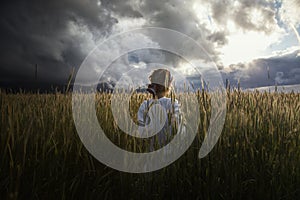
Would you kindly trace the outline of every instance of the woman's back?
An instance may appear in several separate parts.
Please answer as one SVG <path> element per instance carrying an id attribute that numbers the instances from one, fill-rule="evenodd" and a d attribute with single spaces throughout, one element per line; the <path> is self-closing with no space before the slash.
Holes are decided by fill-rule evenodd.
<path id="1" fill-rule="evenodd" d="M 155 126 L 159 126 L 164 125 L 163 126 L 156 135 L 156 136 L 151 138 L 150 143 L 150 152 L 165 145 L 169 142 L 171 138 L 174 134 L 176 125 L 180 123 L 180 106 L 177 100 L 172 101 L 172 98 L 162 97 L 162 98 L 145 100 L 141 105 L 138 112 L 138 120 L 139 126 L 144 127 L 148 127 L 148 131 L 154 132 Z M 164 119 L 163 115 L 166 117 L 163 125 L 163 119 Z M 146 134 L 141 131 L 140 134 Z M 151 117 L 153 121 L 151 124 Z"/>

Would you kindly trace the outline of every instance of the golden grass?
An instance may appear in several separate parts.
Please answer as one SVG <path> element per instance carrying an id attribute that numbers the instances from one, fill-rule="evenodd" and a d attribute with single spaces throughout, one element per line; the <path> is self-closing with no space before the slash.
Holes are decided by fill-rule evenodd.
<path id="1" fill-rule="evenodd" d="M 202 92 L 176 95 L 179 101 L 183 101 L 191 95 L 196 95 L 199 100 L 201 119 L 197 136 L 188 151 L 178 160 L 169 166 L 161 170 L 146 174 L 131 174 L 119 172 L 103 165 L 91 156 L 82 144 L 76 132 L 71 111 L 71 94 L 12 94 L 0 93 L 0 107 L 1 111 L 0 124 L 0 197 L 13 199 L 20 198 L 95 198 L 99 199 L 125 197 L 129 199 L 185 198 L 218 199 L 258 199 L 281 198 L 292 199 L 300 196 L 300 94 L 265 93 L 232 91 L 227 94 L 227 113 L 226 120 L 221 137 L 211 153 L 203 159 L 198 160 L 198 152 L 209 122 L 210 110 L 210 98 L 208 93 Z M 96 99 L 97 116 L 100 124 L 107 135 L 115 144 L 127 150 L 141 152 L 146 150 L 147 141 L 131 137 L 121 132 L 113 121 L 110 105 L 111 94 L 97 94 Z M 135 120 L 138 107 L 147 96 L 143 94 L 136 94 L 131 97 L 130 109 L 131 115 Z"/>

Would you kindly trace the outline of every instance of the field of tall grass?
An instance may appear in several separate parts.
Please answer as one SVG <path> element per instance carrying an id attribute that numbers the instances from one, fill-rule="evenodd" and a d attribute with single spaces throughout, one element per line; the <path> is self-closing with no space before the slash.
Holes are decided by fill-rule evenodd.
<path id="1" fill-rule="evenodd" d="M 0 93 L 0 107 L 1 111 L 0 120 L 0 199 L 122 199 L 300 199 L 300 93 L 275 93 L 243 92 L 236 90 L 227 92 L 227 113 L 223 132 L 216 145 L 207 157 L 198 160 L 198 153 L 209 123 L 210 109 L 210 94 L 205 92 L 187 93 L 178 94 L 177 98 L 182 101 L 190 95 L 196 95 L 199 101 L 201 118 L 197 135 L 191 146 L 177 161 L 165 168 L 154 172 L 142 174 L 132 174 L 117 171 L 102 164 L 91 155 L 82 144 L 76 131 L 72 116 L 72 94 L 16 94 Z M 110 105 L 111 94 L 98 93 L 95 101 L 99 123 L 109 138 L 117 145 L 129 151 L 144 151 L 147 140 L 134 138 L 122 132 L 114 123 Z M 134 120 L 140 104 L 148 95 L 142 94 L 133 94 L 130 105 L 131 116 Z"/>

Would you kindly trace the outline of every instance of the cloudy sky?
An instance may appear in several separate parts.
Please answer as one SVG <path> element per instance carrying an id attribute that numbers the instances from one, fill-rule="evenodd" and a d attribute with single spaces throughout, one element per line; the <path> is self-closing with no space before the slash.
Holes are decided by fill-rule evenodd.
<path id="1" fill-rule="evenodd" d="M 243 87 L 257 87 L 278 84 L 284 85 L 293 84 L 300 84 L 300 36 L 300 0 L 191 0 L 187 1 L 179 0 L 84 0 L 58 0 L 40 1 L 36 0 L 18 1 L 4 1 L 1 6 L 0 32 L 1 36 L 0 83 L 8 85 L 17 82 L 29 82 L 34 80 L 35 65 L 38 64 L 38 82 L 64 83 L 73 68 L 78 69 L 85 58 L 94 47 L 113 35 L 136 28 L 149 27 L 160 27 L 175 30 L 185 34 L 192 38 L 203 47 L 210 57 L 218 67 L 224 79 L 229 79 L 233 84 L 239 79 Z M 143 51 L 128 56 L 115 63 L 115 70 L 124 70 L 123 65 L 134 63 L 147 63 L 147 56 L 154 53 L 150 51 Z M 155 60 L 174 64 L 189 76 L 193 76 L 192 72 L 185 70 L 186 65 L 167 53 L 159 58 L 164 60 Z M 132 38 L 127 42 L 154 43 L 159 47 L 162 41 L 153 41 L 147 37 Z M 118 51 L 119 45 L 112 45 L 102 56 L 109 56 L 109 52 Z M 191 56 L 195 53 L 191 50 Z M 154 51 L 155 55 L 160 54 Z"/>

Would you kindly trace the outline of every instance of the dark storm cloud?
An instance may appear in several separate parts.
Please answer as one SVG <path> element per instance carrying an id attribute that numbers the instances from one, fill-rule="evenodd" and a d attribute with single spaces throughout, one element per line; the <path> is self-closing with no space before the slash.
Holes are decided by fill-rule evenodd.
<path id="1" fill-rule="evenodd" d="M 84 46 L 87 40 L 91 43 L 96 40 L 101 36 L 109 33 L 111 27 L 116 21 L 105 8 L 97 6 L 97 1 L 64 0 L 42 1 L 30 0 L 32 1 L 12 1 L 1 6 L 1 19 L 0 23 L 1 41 L 1 62 L 0 67 L 1 71 L 0 80 L 6 79 L 11 75 L 11 79 L 23 77 L 25 79 L 31 79 L 35 64 L 38 64 L 40 78 L 44 80 L 51 79 L 59 79 L 67 77 L 71 67 L 78 67 L 87 53 L 91 49 L 85 49 L 93 46 Z"/>
<path id="2" fill-rule="evenodd" d="M 276 15 L 275 9 L 273 1 L 263 0 L 242 0 L 238 1 L 226 0 L 213 0 L 215 1 L 210 1 L 213 19 L 218 23 L 222 25 L 226 25 L 229 19 L 233 21 L 237 27 L 241 28 L 246 31 L 252 30 L 262 32 L 269 33 L 273 30 L 276 25 L 275 15 Z"/>
<path id="3" fill-rule="evenodd" d="M 215 32 L 210 35 L 208 37 L 207 35 L 207 39 L 218 44 L 218 45 L 222 46 L 226 44 L 227 44 L 228 40 L 226 37 L 226 33 L 224 32 Z"/>
<path id="4" fill-rule="evenodd" d="M 47 1 L 29 0 L 27 1 L 11 1 L 7 3 L 3 3 L 0 9 L 1 56 L 0 69 L 0 80 L 30 79 L 34 77 L 35 64 L 39 65 L 39 80 L 60 81 L 65 81 L 69 74 L 72 67 L 78 68 L 82 61 L 98 42 L 106 38 L 112 34 L 121 32 L 131 27 L 127 24 L 142 19 L 141 25 L 137 23 L 137 27 L 154 26 L 172 29 L 183 33 L 191 37 L 201 45 L 221 69 L 220 54 L 216 48 L 227 44 L 230 30 L 226 30 L 228 21 L 233 21 L 237 27 L 247 31 L 252 30 L 269 34 L 276 27 L 274 0 L 245 0 L 235 1 L 231 0 L 195 1 L 168 0 L 164 1 L 158 0 L 126 0 L 122 1 L 116 0 L 57 0 Z M 242 64 L 231 71 L 234 81 L 238 74 L 246 80 L 252 73 L 262 71 L 255 65 L 248 65 L 244 70 Z M 279 66 L 277 71 L 284 72 L 283 76 L 279 73 L 280 78 L 292 80 L 292 75 L 299 72 L 290 70 L 290 74 Z M 165 62 L 177 62 L 174 55 L 165 54 L 158 58 Z M 147 51 L 141 51 L 139 57 L 132 61 L 149 62 Z M 194 9 L 194 2 L 208 8 L 200 11 Z M 210 23 L 215 22 L 223 29 L 211 29 Z M 198 53 L 190 49 L 189 53 L 191 57 L 199 57 Z M 259 19 L 253 18 L 253 12 L 257 12 Z M 152 42 L 148 37 L 141 42 Z M 154 42 L 163 44 L 163 40 Z M 270 65 L 279 65 L 270 61 Z M 138 40 L 134 37 L 130 42 Z M 295 74 L 294 80 L 299 79 Z M 119 49 L 113 49 L 109 51 L 116 51 Z M 297 4 L 300 0 L 294 0 Z M 120 70 L 123 69 L 120 63 Z M 203 59 L 208 57 L 203 55 Z"/>
<path id="5" fill-rule="evenodd" d="M 212 16 L 217 22 L 221 24 L 225 24 L 227 19 L 228 11 L 230 7 L 230 1 L 226 0 L 222 1 L 216 1 L 212 2 Z"/>
<path id="6" fill-rule="evenodd" d="M 178 31 L 185 34 L 189 36 L 195 40 L 216 60 L 219 53 L 215 50 L 214 45 L 212 41 L 207 40 L 207 37 L 213 33 L 205 26 L 207 25 L 202 23 L 197 16 L 197 12 L 193 9 L 193 1 L 187 1 L 169 0 L 165 1 L 157 0 L 148 1 L 144 0 L 139 2 L 138 6 L 136 8 L 143 16 L 149 23 L 150 26 L 155 26 L 160 27 L 167 28 Z M 209 13 L 204 13 L 208 18 Z M 193 54 L 192 50 L 190 54 Z"/>
<path id="7" fill-rule="evenodd" d="M 121 17 L 127 17 L 136 18 L 143 17 L 141 13 L 134 9 L 133 4 L 133 2 L 131 1 L 109 0 L 102 0 L 100 4 L 104 6 L 115 14 Z"/>
<path id="8" fill-rule="evenodd" d="M 239 79 L 243 88 L 251 88 L 276 85 L 287 85 L 300 84 L 300 58 L 298 55 L 300 51 L 298 50 L 291 53 L 279 56 L 269 57 L 271 58 L 258 59 L 253 61 L 249 63 L 244 63 L 234 64 L 230 66 L 230 70 L 225 70 L 221 71 L 224 79 L 228 79 L 232 84 L 236 86 Z"/>
<path id="9" fill-rule="evenodd" d="M 104 0 L 100 2 L 96 0 L 62 0 L 44 1 L 31 0 L 27 1 L 13 1 L 2 5 L 0 26 L 1 36 L 1 71 L 0 80 L 9 79 L 33 79 L 35 64 L 39 65 L 39 74 L 40 80 L 48 80 L 52 81 L 65 80 L 68 76 L 72 67 L 78 68 L 81 63 L 90 50 L 95 46 L 97 41 L 112 34 L 112 29 L 114 25 L 118 23 L 118 19 L 137 19 L 143 17 L 146 22 L 145 26 L 155 26 L 174 29 L 190 36 L 201 44 L 212 57 L 217 60 L 217 53 L 214 48 L 213 42 L 221 44 L 220 39 L 225 39 L 209 31 L 205 26 L 200 24 L 195 13 L 192 9 L 192 3 L 185 3 L 181 1 L 124 1 Z M 170 59 L 166 53 L 164 60 L 173 60 L 174 56 Z M 208 36 L 211 40 L 206 40 Z"/>

